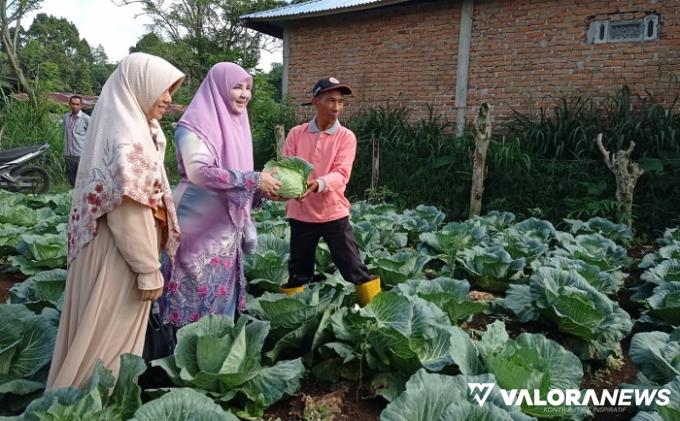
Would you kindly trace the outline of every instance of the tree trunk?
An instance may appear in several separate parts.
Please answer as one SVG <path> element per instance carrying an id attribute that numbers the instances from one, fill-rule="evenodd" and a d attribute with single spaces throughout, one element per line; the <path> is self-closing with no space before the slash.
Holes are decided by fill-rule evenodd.
<path id="1" fill-rule="evenodd" d="M 602 134 L 600 133 L 596 138 L 597 145 L 603 156 L 604 161 L 607 166 L 615 175 L 617 188 L 616 197 L 621 204 L 618 216 L 618 222 L 627 225 L 630 229 L 632 226 L 632 210 L 634 193 L 634 189 L 638 179 L 644 172 L 637 164 L 631 161 L 630 157 L 636 143 L 632 141 L 627 151 L 619 150 L 613 154 L 606 150 L 602 142 Z"/>
<path id="2" fill-rule="evenodd" d="M 285 132 L 284 125 L 280 124 L 277 124 L 274 129 L 275 131 L 276 150 L 276 154 L 277 158 L 283 157 L 283 149 L 285 141 Z"/>
<path id="3" fill-rule="evenodd" d="M 21 89 L 27 93 L 32 101 L 35 99 L 34 93 L 21 68 L 18 57 L 17 46 L 13 41 L 9 29 L 9 20 L 7 14 L 7 0 L 0 0 L 0 41 L 4 51 L 9 61 L 11 67 L 20 85 Z M 17 21 L 17 26 L 15 30 L 19 30 L 20 15 Z"/>
<path id="4" fill-rule="evenodd" d="M 473 159 L 473 167 L 472 184 L 470 198 L 470 206 L 469 217 L 479 216 L 481 212 L 484 187 L 484 182 L 486 175 L 486 159 L 491 136 L 492 118 L 488 103 L 482 103 L 479 110 L 479 113 L 472 125 L 472 131 L 475 141 L 476 146 Z"/>

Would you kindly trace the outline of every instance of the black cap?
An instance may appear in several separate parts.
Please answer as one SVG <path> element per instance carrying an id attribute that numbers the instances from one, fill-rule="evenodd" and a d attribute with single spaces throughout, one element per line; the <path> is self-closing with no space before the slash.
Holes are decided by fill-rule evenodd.
<path id="1" fill-rule="evenodd" d="M 312 90 L 312 96 L 315 97 L 319 96 L 321 93 L 333 90 L 338 90 L 344 95 L 352 95 L 352 90 L 350 86 L 342 83 L 337 79 L 333 77 L 327 77 L 329 78 L 324 78 L 317 81 Z"/>

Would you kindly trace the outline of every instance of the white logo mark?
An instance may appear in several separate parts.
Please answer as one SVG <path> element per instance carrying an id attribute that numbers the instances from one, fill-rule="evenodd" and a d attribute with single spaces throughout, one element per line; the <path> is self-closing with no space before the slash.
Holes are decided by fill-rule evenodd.
<path id="1" fill-rule="evenodd" d="M 479 405 L 481 407 L 485 403 L 495 384 L 493 383 L 468 383 L 470 391 L 473 395 L 473 397 Z M 480 392 L 476 392 L 477 389 Z"/>

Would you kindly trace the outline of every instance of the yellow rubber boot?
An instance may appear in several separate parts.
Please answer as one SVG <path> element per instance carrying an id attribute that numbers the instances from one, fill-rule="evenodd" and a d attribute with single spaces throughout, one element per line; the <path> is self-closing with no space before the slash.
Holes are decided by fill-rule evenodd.
<path id="1" fill-rule="evenodd" d="M 374 277 L 369 281 L 355 286 L 357 292 L 359 304 L 363 307 L 370 303 L 376 295 L 377 295 L 381 292 L 380 279 L 379 277 Z"/>
<path id="2" fill-rule="evenodd" d="M 289 288 L 285 288 L 281 287 L 280 290 L 283 293 L 288 296 L 291 296 L 296 294 L 301 293 L 304 291 L 304 285 L 302 286 Z"/>

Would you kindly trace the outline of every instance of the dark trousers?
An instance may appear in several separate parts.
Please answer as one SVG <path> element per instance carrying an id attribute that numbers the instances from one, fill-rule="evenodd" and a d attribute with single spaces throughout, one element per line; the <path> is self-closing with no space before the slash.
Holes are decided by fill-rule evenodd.
<path id="1" fill-rule="evenodd" d="M 80 157 L 76 156 L 65 156 L 65 170 L 69 183 L 74 188 L 76 179 L 79 163 Z"/>
<path id="2" fill-rule="evenodd" d="M 324 239 L 330 250 L 332 259 L 344 279 L 354 284 L 361 284 L 369 281 L 371 277 L 361 258 L 348 216 L 340 219 L 323 223 L 310 223 L 297 220 L 289 219 L 291 235 L 290 240 L 289 279 L 287 287 L 294 287 L 302 285 L 311 281 L 314 275 L 315 251 L 320 238 Z"/>

